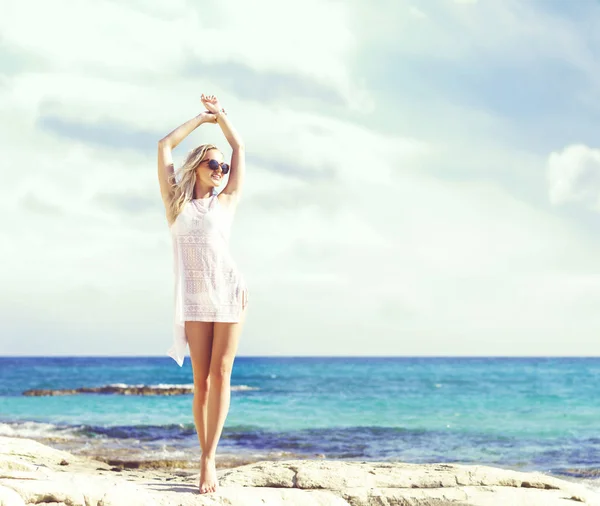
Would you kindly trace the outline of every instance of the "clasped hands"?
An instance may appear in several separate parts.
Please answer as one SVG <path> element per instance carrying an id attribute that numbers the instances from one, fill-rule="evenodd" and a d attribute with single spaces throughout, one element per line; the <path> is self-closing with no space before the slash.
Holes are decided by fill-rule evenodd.
<path id="1" fill-rule="evenodd" d="M 224 110 L 221 106 L 216 96 L 212 95 L 208 95 L 202 94 L 201 99 L 202 104 L 206 107 L 206 111 L 201 113 L 204 122 L 217 123 L 218 115 L 221 112 L 226 114 Z"/>

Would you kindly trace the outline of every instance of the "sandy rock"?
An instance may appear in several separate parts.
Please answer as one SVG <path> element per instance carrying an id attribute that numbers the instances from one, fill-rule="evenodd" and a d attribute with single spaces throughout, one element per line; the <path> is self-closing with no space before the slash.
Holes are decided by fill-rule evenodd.
<path id="1" fill-rule="evenodd" d="M 519 505 L 544 506 L 564 505 L 576 503 L 594 505 L 600 504 L 600 497 L 582 485 L 539 473 L 530 473 L 494 468 L 486 466 L 449 464 L 422 464 L 322 461 L 294 460 L 296 461 L 259 462 L 224 471 L 219 476 L 219 484 L 225 488 L 235 485 L 243 485 L 247 487 L 275 487 L 298 488 L 304 490 L 326 490 L 335 491 L 351 505 L 400 504 L 425 506 L 429 505 L 467 503 L 475 506 L 491 504 L 515 506 Z"/>
<path id="2" fill-rule="evenodd" d="M 27 504 L 42 504 L 46 505 L 53 502 L 73 506 L 119 506 L 123 505 L 136 506 L 154 505 L 154 500 L 144 488 L 117 477 L 108 477 L 80 474 L 69 475 L 65 472 L 62 476 L 57 474 L 50 480 L 22 480 L 18 479 L 0 480 L 3 486 L 10 488 L 16 492 Z"/>
<path id="3" fill-rule="evenodd" d="M 600 498 L 596 493 L 581 484 L 538 473 L 521 472 L 484 466 L 451 464 L 409 464 L 405 463 L 311 460 L 264 461 L 218 471 L 219 491 L 215 494 L 199 495 L 198 490 L 199 472 L 168 469 L 124 469 L 119 472 L 101 462 L 54 449 L 28 439 L 0 437 L 0 506 L 20 506 L 37 504 L 63 506 L 189 506 L 218 505 L 245 506 L 263 505 L 286 506 L 467 506 L 600 506 Z"/>
<path id="4" fill-rule="evenodd" d="M 23 461 L 16 457 L 11 457 L 6 455 L 2 455 L 0 459 L 0 474 L 7 472 L 31 472 L 35 470 L 35 466 Z"/>
<path id="5" fill-rule="evenodd" d="M 0 485 L 0 506 L 25 506 L 25 503 L 19 494 L 13 490 L 7 487 Z"/>
<path id="6" fill-rule="evenodd" d="M 54 502 L 85 506 L 85 499 L 81 491 L 69 486 L 63 482 L 56 480 L 9 479 L 7 480 L 3 479 L 2 484 L 13 489 L 28 505 L 29 503 L 36 504 Z"/>

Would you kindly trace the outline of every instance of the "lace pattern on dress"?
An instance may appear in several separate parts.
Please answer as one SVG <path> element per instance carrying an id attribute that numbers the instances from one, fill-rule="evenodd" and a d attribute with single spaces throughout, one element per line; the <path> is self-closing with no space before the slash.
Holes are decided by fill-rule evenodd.
<path id="1" fill-rule="evenodd" d="M 181 366 L 187 343 L 184 327 L 186 321 L 238 322 L 242 311 L 248 304 L 248 290 L 244 279 L 230 253 L 229 240 L 233 216 L 219 201 L 215 194 L 208 199 L 198 199 L 188 202 L 171 227 L 173 244 L 175 287 L 175 313 L 174 344 L 167 353 Z"/>

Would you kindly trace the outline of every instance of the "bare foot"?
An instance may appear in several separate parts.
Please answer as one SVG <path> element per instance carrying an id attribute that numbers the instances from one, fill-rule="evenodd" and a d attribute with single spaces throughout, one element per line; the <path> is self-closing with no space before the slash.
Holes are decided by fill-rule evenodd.
<path id="1" fill-rule="evenodd" d="M 200 494 L 203 494 L 217 491 L 218 486 L 216 470 L 215 458 L 213 456 L 212 458 L 203 456 L 201 458 L 201 466 L 200 481 L 199 490 Z"/>

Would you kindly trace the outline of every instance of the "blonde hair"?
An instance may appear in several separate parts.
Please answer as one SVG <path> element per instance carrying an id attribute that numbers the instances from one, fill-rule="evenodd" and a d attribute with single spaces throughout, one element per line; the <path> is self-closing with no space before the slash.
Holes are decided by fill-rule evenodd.
<path id="1" fill-rule="evenodd" d="M 217 146 L 208 143 L 199 146 L 189 152 L 182 166 L 170 176 L 169 180 L 172 190 L 172 197 L 170 203 L 169 213 L 174 221 L 181 212 L 186 203 L 193 198 L 193 193 L 196 181 L 196 169 L 206 156 L 207 151 L 214 149 L 218 150 Z M 177 176 L 180 181 L 177 182 Z"/>

